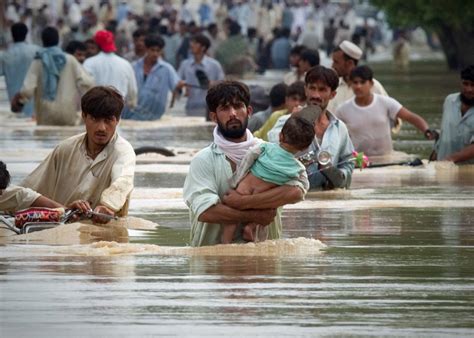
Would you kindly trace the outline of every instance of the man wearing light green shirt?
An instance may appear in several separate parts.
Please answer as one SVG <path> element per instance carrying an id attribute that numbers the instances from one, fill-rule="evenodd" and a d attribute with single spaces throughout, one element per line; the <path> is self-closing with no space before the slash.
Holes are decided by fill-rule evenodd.
<path id="1" fill-rule="evenodd" d="M 288 203 L 295 203 L 301 200 L 306 192 L 302 182 L 294 181 L 290 184 L 276 187 L 265 192 L 252 195 L 241 195 L 230 188 L 230 180 L 234 172 L 248 150 L 259 141 L 247 129 L 248 118 L 252 111 L 248 87 L 242 83 L 235 81 L 225 81 L 211 88 L 208 92 L 206 99 L 211 119 L 218 124 L 214 131 L 214 143 L 200 151 L 193 159 L 183 189 L 183 197 L 190 210 L 191 231 L 190 238 L 192 246 L 216 245 L 220 243 L 222 230 L 224 226 L 238 223 L 242 225 L 251 222 L 257 223 L 264 226 L 268 225 L 268 239 L 277 239 L 281 237 L 282 227 L 280 211 L 276 209 Z"/>
<path id="2" fill-rule="evenodd" d="M 433 157 L 439 160 L 451 161 L 458 164 L 474 164 L 474 64 L 465 68 L 461 73 L 461 92 L 449 95 L 446 98 L 443 107 L 443 113 L 440 136 L 435 145 L 435 153 Z"/>

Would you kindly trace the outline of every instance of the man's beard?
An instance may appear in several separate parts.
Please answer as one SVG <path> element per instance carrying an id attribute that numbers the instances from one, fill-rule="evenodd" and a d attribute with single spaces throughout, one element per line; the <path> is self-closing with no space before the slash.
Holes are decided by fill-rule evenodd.
<path id="1" fill-rule="evenodd" d="M 463 104 L 470 107 L 474 106 L 474 98 L 470 98 L 466 97 L 462 92 L 460 95 L 460 99 Z"/>
<path id="2" fill-rule="evenodd" d="M 217 121 L 218 129 L 218 130 L 224 138 L 233 139 L 238 139 L 245 135 L 248 123 L 248 117 L 244 120 L 243 124 L 238 120 L 235 119 L 233 120 L 228 121 L 226 126 L 223 125 L 219 120 Z M 227 125 L 231 123 L 236 123 L 234 122 L 239 122 L 240 126 L 236 128 L 227 128 Z"/>

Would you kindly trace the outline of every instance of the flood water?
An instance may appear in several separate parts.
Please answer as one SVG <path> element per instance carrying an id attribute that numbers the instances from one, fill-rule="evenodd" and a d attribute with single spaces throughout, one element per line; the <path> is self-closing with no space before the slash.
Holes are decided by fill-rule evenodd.
<path id="1" fill-rule="evenodd" d="M 426 163 L 419 167 L 398 166 L 356 171 L 350 191 L 310 192 L 303 202 L 285 207 L 283 241 L 235 246 L 220 246 L 201 250 L 188 247 L 189 225 L 187 210 L 182 198 L 182 187 L 192 153 L 209 143 L 212 126 L 202 120 L 185 119 L 178 113 L 158 123 L 123 123 L 120 132 L 135 146 L 157 144 L 171 148 L 181 154 L 175 158 L 147 155 L 137 157 L 136 188 L 132 196 L 130 215 L 160 224 L 155 230 L 130 230 L 127 238 L 109 229 L 100 233 L 62 229 L 64 237 L 51 235 L 13 242 L 1 235 L 0 258 L 0 333 L 2 337 L 25 336 L 138 336 L 148 335 L 231 336 L 253 335 L 276 336 L 352 335 L 439 336 L 472 336 L 474 332 L 474 166 L 458 167 L 448 163 Z M 411 73 L 399 75 L 386 66 L 375 66 L 376 76 L 390 93 L 410 109 L 423 115 L 433 127 L 439 127 L 443 99 L 447 94 L 457 91 L 457 75 L 443 71 L 443 63 L 413 65 Z M 33 123 L 9 117 L 0 111 L 0 159 L 7 162 L 15 182 L 19 181 L 41 161 L 58 141 L 78 132 L 81 128 L 35 127 Z M 410 126 L 405 125 L 395 140 L 395 149 L 423 158 L 429 154 L 431 145 Z M 269 77 L 253 81 L 266 84 Z"/>

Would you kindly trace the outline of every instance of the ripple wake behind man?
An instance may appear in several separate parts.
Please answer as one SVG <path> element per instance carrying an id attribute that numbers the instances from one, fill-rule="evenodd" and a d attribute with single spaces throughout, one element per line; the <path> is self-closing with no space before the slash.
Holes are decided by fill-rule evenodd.
<path id="1" fill-rule="evenodd" d="M 82 117 L 86 128 L 86 132 L 69 138 L 61 142 L 47 157 L 21 184 L 61 204 L 86 211 L 92 208 L 96 212 L 111 215 L 126 216 L 128 209 L 128 202 L 133 186 L 135 163 L 135 153 L 130 143 L 117 134 L 116 130 L 124 104 L 124 100 L 121 94 L 113 87 L 98 86 L 89 90 L 81 99 Z M 106 223 L 106 219 L 95 216 L 94 221 L 100 223 Z"/>

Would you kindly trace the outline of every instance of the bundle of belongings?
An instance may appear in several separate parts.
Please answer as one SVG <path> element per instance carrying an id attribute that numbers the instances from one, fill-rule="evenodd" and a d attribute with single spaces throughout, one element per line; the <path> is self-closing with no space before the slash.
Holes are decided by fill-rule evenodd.
<path id="1" fill-rule="evenodd" d="M 20 229 L 27 223 L 59 223 L 63 221 L 63 217 L 65 213 L 65 208 L 55 208 L 57 209 L 47 208 L 33 207 L 16 212 L 14 216 L 15 220 L 15 226 Z"/>

